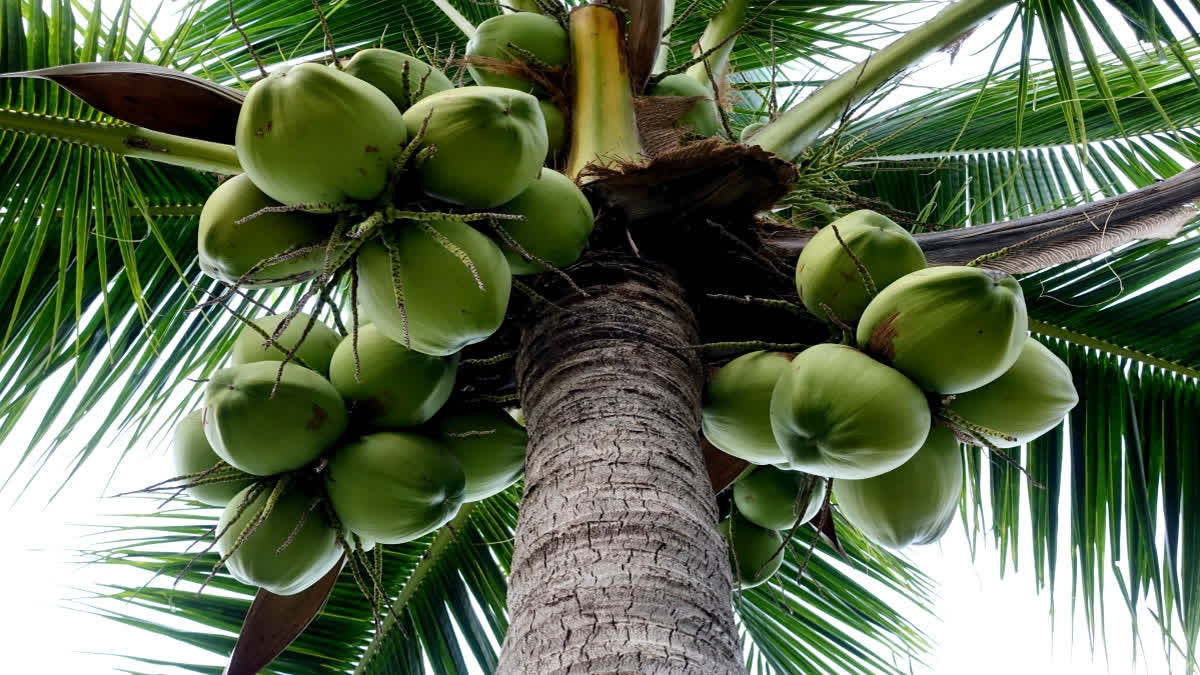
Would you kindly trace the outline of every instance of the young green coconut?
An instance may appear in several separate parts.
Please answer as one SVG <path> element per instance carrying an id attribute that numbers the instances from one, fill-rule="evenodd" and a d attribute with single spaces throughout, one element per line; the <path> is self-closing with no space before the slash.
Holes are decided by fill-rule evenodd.
<path id="1" fill-rule="evenodd" d="M 564 175 L 551 169 L 543 169 L 540 176 L 524 191 L 513 200 L 493 209 L 497 213 L 523 216 L 525 220 L 509 220 L 497 221 L 497 226 L 503 229 L 512 240 L 534 259 L 529 261 L 517 250 L 505 248 L 504 253 L 513 274 L 536 274 L 549 269 L 535 260 L 540 259 L 558 268 L 566 267 L 578 260 L 594 227 L 594 213 L 587 199 L 575 183 Z"/>
<path id="2" fill-rule="evenodd" d="M 469 502 L 482 500 L 502 491 L 515 483 L 523 472 L 528 436 L 527 431 L 503 410 L 475 410 L 453 412 L 438 416 L 431 425 L 435 438 L 455 456 L 463 468 L 466 480 L 464 500 Z"/>
<path id="3" fill-rule="evenodd" d="M 770 404 L 770 419 L 775 438 L 787 457 L 789 468 L 820 476 L 836 478 L 865 478 L 889 471 L 904 463 L 918 450 L 930 431 L 931 413 L 924 393 L 901 373 L 848 346 L 823 344 L 808 348 L 793 360 L 790 368 L 777 382 Z"/>
<path id="4" fill-rule="evenodd" d="M 354 532 L 380 543 L 395 544 L 411 541 L 437 529 L 452 519 L 463 502 L 465 483 L 463 470 L 457 459 L 442 445 L 420 434 L 403 432 L 381 432 L 363 436 L 342 445 L 334 452 L 324 473 L 326 490 L 334 510 L 345 526 Z"/>
<path id="5" fill-rule="evenodd" d="M 357 338 L 357 369 L 355 357 L 355 335 L 349 335 L 342 339 L 333 355 L 330 370 L 330 381 L 350 406 L 351 415 L 357 422 L 373 428 L 399 428 L 416 426 L 425 423 L 440 410 L 452 393 L 460 356 L 456 354 L 444 358 L 432 356 L 408 349 L 383 334 L 375 324 L 359 326 Z"/>
<path id="6" fill-rule="evenodd" d="M 755 524 L 768 529 L 787 530 L 811 520 L 820 510 L 824 502 L 826 490 L 825 480 L 802 472 L 783 470 L 773 466 L 759 466 L 733 484 L 733 499 L 739 513 Z"/>
<path id="7" fill-rule="evenodd" d="M 317 320 L 305 337 L 304 332 L 312 316 L 303 312 L 298 312 L 277 340 L 269 346 L 263 347 L 265 340 L 260 332 L 248 326 L 242 327 L 231 348 L 231 362 L 234 366 L 262 361 L 279 362 L 284 360 L 290 350 L 300 343 L 295 355 L 301 360 L 303 365 L 324 376 L 328 375 L 331 358 L 341 338 L 332 328 Z M 287 314 L 278 314 L 249 320 L 268 335 L 272 335 L 281 322 L 286 318 Z M 303 342 L 299 341 L 304 336 Z"/>
<path id="8" fill-rule="evenodd" d="M 775 439 L 771 426 L 770 411 L 771 399 L 777 382 L 789 369 L 792 355 L 778 352 L 756 351 L 738 357 L 719 369 L 706 383 L 701 410 L 702 431 L 706 439 L 723 452 L 756 464 L 773 464 L 787 461 L 787 457 Z"/>
<path id="9" fill-rule="evenodd" d="M 689 97 L 699 97 L 695 104 L 678 121 L 676 126 L 685 130 L 692 135 L 706 138 L 718 135 L 722 128 L 720 116 L 712 97 L 713 93 L 710 87 L 683 73 L 665 77 L 655 85 L 650 93 L 654 96 Z"/>
<path id="10" fill-rule="evenodd" d="M 766 582 L 781 566 L 783 559 L 783 537 L 778 530 L 760 527 L 737 513 L 733 513 L 718 524 L 718 529 L 728 542 L 730 562 L 734 575 L 736 585 L 742 589 L 749 589 Z"/>
<path id="11" fill-rule="evenodd" d="M 548 145 L 548 156 L 555 156 L 566 148 L 566 121 L 564 115 L 560 109 L 550 101 L 539 100 L 539 107 L 542 112 L 547 133 Z"/>
<path id="12" fill-rule="evenodd" d="M 949 411 L 967 422 L 1003 434 L 1006 438 L 985 432 L 979 433 L 997 448 L 1015 447 L 1029 442 L 1058 425 L 1079 401 L 1069 368 L 1047 348 L 1034 338 L 1028 336 L 1015 363 L 999 377 L 977 389 L 958 395 L 948 404 Z M 983 445 L 975 439 L 974 445 Z"/>
<path id="13" fill-rule="evenodd" d="M 750 138 L 760 129 L 765 126 L 766 122 L 753 122 L 745 126 L 740 133 L 739 138 L 739 142 L 744 144 Z"/>
<path id="14" fill-rule="evenodd" d="M 910 273 L 924 268 L 926 263 L 924 253 L 912 235 L 885 216 L 869 210 L 857 210 L 820 229 L 804 247 L 798 259 L 795 274 L 796 288 L 805 307 L 817 317 L 827 320 L 826 306 L 841 321 L 852 324 L 858 321 L 871 298 L 864 278 L 855 261 L 861 264 L 877 291 L 884 289 L 894 281 Z"/>
<path id="15" fill-rule="evenodd" d="M 420 164 L 418 170 L 423 191 L 432 197 L 473 209 L 485 209 L 497 206 L 515 198 L 534 181 L 546 159 L 549 145 L 545 120 L 536 98 L 523 92 L 496 87 L 477 86 L 458 88 L 437 93 L 417 102 L 402 115 L 409 134 L 415 136 L 428 121 L 422 144 L 437 147 L 436 153 Z"/>
<path id="16" fill-rule="evenodd" d="M 394 160 L 404 148 L 408 135 L 400 110 L 376 87 L 344 72 L 311 62 L 293 66 L 284 66 L 257 82 L 247 95 L 238 118 L 235 141 L 239 162 L 256 186 L 272 198 L 286 205 L 303 205 L 309 210 L 326 210 L 350 200 L 370 200 L 379 196 L 387 183 Z"/>
<path id="17" fill-rule="evenodd" d="M 323 267 L 325 251 L 321 248 L 290 259 L 263 266 L 247 276 L 261 262 L 299 248 L 320 244 L 329 238 L 331 227 L 316 216 L 302 212 L 266 212 L 240 223 L 238 221 L 266 208 L 280 205 L 256 186 L 246 174 L 239 174 L 222 183 L 206 200 L 200 214 L 197 243 L 200 267 L 208 276 L 232 284 L 240 282 L 243 287 L 259 288 L 292 285 L 314 277 Z"/>
<path id="18" fill-rule="evenodd" d="M 435 356 L 447 356 L 491 336 L 503 321 L 511 290 L 511 272 L 502 252 L 492 241 L 466 224 L 454 220 L 429 223 L 402 225 L 387 234 L 384 243 L 368 242 L 360 251 L 357 264 L 360 286 L 359 298 L 363 314 L 386 336 L 418 352 Z M 438 239 L 443 239 L 464 255 L 461 259 Z"/>
<path id="19" fill-rule="evenodd" d="M 369 48 L 358 52 L 342 66 L 342 71 L 374 86 L 386 95 L 400 111 L 406 110 L 414 103 L 432 94 L 454 88 L 453 84 L 445 74 L 417 58 L 394 50 L 379 48 Z"/>
<path id="20" fill-rule="evenodd" d="M 490 70 L 486 65 L 472 59 L 495 60 L 508 63 L 535 61 L 530 67 L 564 67 L 570 58 L 567 31 L 553 18 L 535 13 L 523 12 L 496 16 L 481 22 L 466 46 L 469 73 L 478 84 L 513 89 L 537 95 L 546 95 L 543 87 L 517 75 Z"/>
<path id="21" fill-rule="evenodd" d="M 214 452 L 205 435 L 203 423 L 203 409 L 197 409 L 185 416 L 176 427 L 173 438 L 172 457 L 176 475 L 185 476 L 209 471 L 223 460 Z M 213 506 L 224 506 L 238 493 L 253 482 L 253 477 L 230 468 L 226 471 L 209 473 L 204 479 L 221 481 L 188 486 L 185 491 L 195 500 Z"/>
<path id="22" fill-rule="evenodd" d="M 944 266 L 919 270 L 898 279 L 874 297 L 864 311 L 857 329 L 858 346 L 907 375 L 924 390 L 944 394 L 958 394 L 976 389 L 997 378 L 1013 365 L 1020 353 L 1028 332 L 1028 319 L 1022 291 L 1018 281 L 1006 274 L 972 267 Z"/>
<path id="23" fill-rule="evenodd" d="M 858 480 L 839 479 L 834 481 L 833 492 L 838 508 L 848 521 L 875 543 L 893 549 L 935 542 L 945 533 L 957 512 L 963 484 L 963 463 L 959 443 L 951 431 L 942 427 L 933 427 L 926 441 L 914 456 L 898 468 L 874 477 Z"/>
<path id="24" fill-rule="evenodd" d="M 256 527 L 250 528 L 259 519 L 272 493 L 269 489 L 261 492 L 248 505 L 244 504 L 251 488 L 246 488 L 230 501 L 222 514 L 216 531 L 221 534 L 216 544 L 228 570 L 237 580 L 279 595 L 292 595 L 303 591 L 321 578 L 337 564 L 343 552 L 337 541 L 337 532 L 326 522 L 314 496 L 295 488 L 284 491 Z"/>
<path id="25" fill-rule="evenodd" d="M 210 379 L 206 388 L 204 423 L 205 434 L 217 456 L 246 473 L 260 476 L 271 475 L 297 469 L 311 462 L 338 440 L 347 427 L 347 412 L 340 395 L 328 381 L 313 371 L 293 363 L 286 364 L 279 376 L 280 363 L 264 361 L 246 364 L 217 371 Z"/>

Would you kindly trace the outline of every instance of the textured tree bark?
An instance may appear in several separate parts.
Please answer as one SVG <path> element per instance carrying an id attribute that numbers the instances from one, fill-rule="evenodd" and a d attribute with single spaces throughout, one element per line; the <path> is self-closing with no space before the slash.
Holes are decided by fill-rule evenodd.
<path id="1" fill-rule="evenodd" d="M 531 435 L 508 597 L 511 618 L 498 670 L 501 675 L 567 673 L 743 673 L 731 605 L 731 582 L 725 542 L 716 530 L 717 511 L 698 440 L 699 408 L 703 374 L 698 356 L 695 318 L 671 275 L 637 259 L 571 273 L 590 294 L 569 296 L 535 322 L 524 334 L 517 364 L 522 403 Z"/>

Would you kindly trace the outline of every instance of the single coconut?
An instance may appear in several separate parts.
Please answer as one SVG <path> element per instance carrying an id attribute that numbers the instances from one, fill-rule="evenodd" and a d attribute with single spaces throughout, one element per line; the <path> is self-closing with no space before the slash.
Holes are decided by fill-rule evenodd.
<path id="1" fill-rule="evenodd" d="M 205 435 L 203 424 L 203 409 L 197 409 L 184 417 L 176 427 L 173 439 L 172 457 L 176 474 L 182 476 L 208 471 L 223 461 L 213 450 Z M 213 506 L 224 506 L 239 492 L 253 482 L 253 476 L 242 474 L 243 478 L 188 487 L 186 491 L 195 500 Z"/>
<path id="2" fill-rule="evenodd" d="M 720 116 L 712 97 L 713 92 L 709 86 L 701 83 L 684 73 L 666 76 L 652 88 L 651 95 L 656 96 L 687 97 L 698 97 L 699 99 L 676 123 L 677 127 L 685 130 L 692 135 L 706 138 L 718 135 L 722 128 Z"/>
<path id="3" fill-rule="evenodd" d="M 408 349 L 383 334 L 375 324 L 359 326 L 357 339 L 358 375 L 356 380 L 354 334 L 349 335 L 342 339 L 333 355 L 330 371 L 330 381 L 350 406 L 351 416 L 358 422 L 373 428 L 399 428 L 417 426 L 430 420 L 449 398 L 453 390 L 459 358 L 457 354 L 445 358 L 432 356 Z"/>
<path id="4" fill-rule="evenodd" d="M 744 127 L 740 133 L 739 138 L 739 142 L 744 143 L 760 129 L 765 126 L 766 122 L 752 122 Z"/>
<path id="5" fill-rule="evenodd" d="M 483 285 L 482 289 L 466 263 L 418 225 L 405 225 L 396 230 L 390 252 L 384 244 L 372 241 L 360 250 L 357 263 L 360 280 L 359 298 L 363 313 L 386 337 L 406 345 L 405 326 L 412 350 L 435 356 L 447 356 L 494 334 L 504 318 L 511 289 L 511 272 L 502 252 L 492 241 L 466 224 L 455 221 L 441 221 L 428 225 L 467 257 Z M 403 298 L 404 314 L 398 308 L 397 281 Z"/>
<path id="6" fill-rule="evenodd" d="M 1079 401 L 1069 368 L 1047 348 L 1032 337 L 1028 337 L 1013 365 L 999 377 L 977 389 L 958 395 L 949 404 L 948 409 L 967 421 L 1014 438 L 1013 440 L 986 433 L 981 434 L 996 447 L 1013 447 L 1027 443 L 1058 425 Z"/>
<path id="7" fill-rule="evenodd" d="M 594 214 L 588 200 L 574 182 L 561 173 L 548 169 L 543 169 L 539 178 L 513 200 L 493 209 L 497 213 L 523 216 L 524 220 L 499 220 L 495 221 L 517 244 L 532 256 L 546 261 L 557 268 L 565 267 L 578 260 L 594 227 Z M 500 242 L 513 274 L 536 274 L 549 269 L 535 261 L 526 259 L 520 252 L 507 247 L 504 241 Z"/>
<path id="8" fill-rule="evenodd" d="M 1018 357 L 1027 337 L 1028 323 L 1025 303 L 1020 285 L 1011 275 L 972 267 L 944 266 L 919 270 L 898 279 L 874 297 L 864 311 L 857 329 L 857 341 L 860 348 L 898 369 L 927 391 L 945 394 L 957 394 L 976 389 L 997 378 L 1012 366 Z"/>
<path id="9" fill-rule="evenodd" d="M 280 363 L 274 362 L 255 362 L 218 371 L 211 376 L 206 389 L 204 421 L 205 434 L 216 454 L 233 466 L 247 473 L 262 476 L 295 470 L 317 459 L 323 451 L 338 440 L 347 427 L 347 415 L 344 403 L 332 384 L 313 371 L 292 363 L 286 364 L 276 386 Z"/>
<path id="10" fill-rule="evenodd" d="M 242 509 L 250 488 L 246 488 L 230 501 L 221 516 L 216 531 L 221 534 L 216 543 L 221 556 L 230 555 L 224 564 L 233 577 L 246 584 L 258 587 L 278 595 L 292 595 L 302 591 L 318 581 L 338 563 L 343 552 L 337 541 L 337 533 L 326 521 L 319 507 L 314 509 L 315 497 L 299 489 L 286 490 L 243 542 L 236 544 L 244 533 L 258 520 L 268 500 L 271 490 L 265 490 Z"/>
<path id="11" fill-rule="evenodd" d="M 256 288 L 292 285 L 311 278 L 322 270 L 326 251 L 322 248 L 289 260 L 268 265 L 246 276 L 259 263 L 296 249 L 326 242 L 332 229 L 317 216 L 303 212 L 265 212 L 243 222 L 237 222 L 258 212 L 264 208 L 281 206 L 263 192 L 244 174 L 238 174 L 218 186 L 204 203 L 199 219 L 197 246 L 201 271 L 211 277 L 232 284 L 240 282 L 242 286 Z"/>
<path id="12" fill-rule="evenodd" d="M 247 94 L 238 118 L 235 141 L 239 162 L 254 184 L 273 199 L 287 205 L 303 205 L 310 210 L 328 210 L 349 200 L 370 200 L 379 196 L 386 186 L 393 163 L 405 146 L 407 131 L 399 109 L 380 90 L 362 80 L 338 70 L 311 62 L 293 66 L 284 66 L 257 82 Z"/>
<path id="13" fill-rule="evenodd" d="M 783 559 L 783 537 L 778 530 L 760 527 L 735 512 L 719 523 L 718 528 L 729 544 L 730 562 L 736 585 L 743 589 L 753 588 L 767 581 L 781 566 Z"/>
<path id="14" fill-rule="evenodd" d="M 831 321 L 825 310 L 826 305 L 841 321 L 852 324 L 857 321 L 871 299 L 863 278 L 855 262 L 855 257 L 871 278 L 877 291 L 882 290 L 899 278 L 925 267 L 926 260 L 923 252 L 912 235 L 885 216 L 869 210 L 858 210 L 846 215 L 823 227 L 803 248 L 797 262 L 795 277 L 797 290 L 805 307 L 817 317 Z"/>
<path id="15" fill-rule="evenodd" d="M 797 471 L 782 470 L 773 466 L 759 466 L 734 483 L 733 497 L 739 513 L 752 522 L 768 529 L 787 530 L 811 520 L 820 510 L 824 502 L 826 489 L 824 479 Z"/>
<path id="16" fill-rule="evenodd" d="M 538 14 L 525 12 L 495 16 L 480 23 L 466 46 L 469 72 L 477 84 L 519 90 L 528 93 L 542 95 L 546 93 L 543 87 L 518 75 L 489 69 L 486 60 L 493 60 L 508 63 L 530 62 L 530 68 L 553 67 L 564 67 L 569 61 L 568 33 L 554 18 Z"/>
<path id="17" fill-rule="evenodd" d="M 566 122 L 562 111 L 550 101 L 539 100 L 539 106 L 544 117 L 548 141 L 548 155 L 553 156 L 563 151 L 566 147 Z"/>
<path id="18" fill-rule="evenodd" d="M 328 376 L 330 360 L 341 338 L 334 330 L 322 322 L 316 320 L 305 337 L 304 333 L 312 316 L 306 313 L 298 312 L 280 336 L 272 345 L 264 347 L 266 340 L 261 333 L 248 326 L 242 327 L 231 348 L 231 364 L 238 365 L 262 361 L 280 362 L 299 343 L 295 356 L 301 360 L 300 364 L 324 376 Z M 272 335 L 287 314 L 277 314 L 249 320 L 267 335 Z"/>
<path id="19" fill-rule="evenodd" d="M 384 93 L 400 111 L 404 111 L 414 103 L 432 94 L 454 88 L 453 84 L 445 74 L 422 61 L 407 54 L 384 48 L 369 48 L 357 52 L 342 68 L 343 72 L 369 83 Z M 407 66 L 407 79 L 404 71 Z"/>
<path id="20" fill-rule="evenodd" d="M 444 446 L 420 434 L 401 432 L 381 432 L 363 436 L 340 446 L 332 456 L 324 474 L 326 490 L 331 504 L 344 525 L 354 532 L 380 543 L 395 544 L 411 541 L 439 528 L 453 518 L 463 502 L 465 479 L 461 465 Z"/>
<path id="21" fill-rule="evenodd" d="M 414 105 L 402 115 L 409 132 L 415 136 L 428 121 L 422 144 L 436 147 L 436 152 L 418 167 L 423 191 L 432 197 L 474 209 L 486 209 L 508 202 L 527 188 L 536 178 L 546 159 L 549 146 L 545 120 L 536 98 L 523 92 L 495 87 L 463 87 L 432 94 Z"/>
<path id="22" fill-rule="evenodd" d="M 527 431 L 503 410 L 456 411 L 438 416 L 431 425 L 436 439 L 458 459 L 463 469 L 466 481 L 464 500 L 469 502 L 482 500 L 502 491 L 515 483 L 523 472 L 528 436 Z"/>
<path id="23" fill-rule="evenodd" d="M 787 461 L 787 457 L 775 439 L 772 429 L 770 414 L 771 399 L 777 382 L 789 370 L 792 355 L 778 352 L 756 351 L 738 357 L 719 369 L 706 383 L 701 410 L 702 430 L 706 439 L 723 452 L 756 464 L 773 464 Z"/>
<path id="24" fill-rule="evenodd" d="M 783 450 L 791 469 L 833 478 L 867 478 L 893 469 L 907 461 L 919 448 L 929 433 L 931 413 L 924 393 L 901 373 L 848 346 L 822 344 L 808 348 L 793 360 L 790 367 L 779 380 L 770 402 L 770 418 L 775 439 Z"/>
<path id="25" fill-rule="evenodd" d="M 839 509 L 849 522 L 875 543 L 893 549 L 935 542 L 945 533 L 958 510 L 963 483 L 963 462 L 959 444 L 953 433 L 946 428 L 934 427 L 926 441 L 914 456 L 898 468 L 874 477 L 858 480 L 836 479 L 833 485 L 833 495 Z"/>

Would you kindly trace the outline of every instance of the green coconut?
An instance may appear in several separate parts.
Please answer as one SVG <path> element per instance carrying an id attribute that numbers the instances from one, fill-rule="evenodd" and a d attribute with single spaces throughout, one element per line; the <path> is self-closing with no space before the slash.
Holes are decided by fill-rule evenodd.
<path id="1" fill-rule="evenodd" d="M 548 152 L 550 156 L 556 155 L 565 149 L 566 137 L 566 122 L 562 111 L 550 101 L 539 100 L 539 105 L 544 118 L 548 141 Z"/>
<path id="2" fill-rule="evenodd" d="M 237 580 L 279 595 L 291 595 L 301 592 L 319 580 L 338 563 L 343 552 L 337 540 L 337 532 L 326 521 L 320 509 L 312 509 L 314 496 L 295 488 L 284 492 L 267 515 L 244 541 L 237 545 L 239 538 L 260 516 L 269 498 L 270 490 L 263 491 L 234 518 L 248 496 L 248 487 L 230 501 L 222 514 L 216 531 L 221 534 L 216 543 L 221 556 L 230 555 L 224 565 Z"/>
<path id="3" fill-rule="evenodd" d="M 766 122 L 754 122 L 745 126 L 740 133 L 739 142 L 744 143 L 760 129 L 765 126 Z"/>
<path id="4" fill-rule="evenodd" d="M 664 78 L 653 87 L 650 95 L 657 96 L 686 97 L 701 97 L 678 121 L 676 126 L 685 130 L 692 135 L 703 137 L 710 137 L 718 135 L 722 128 L 720 116 L 712 97 L 712 91 L 710 87 L 697 81 L 685 73 L 679 73 Z"/>
<path id="5" fill-rule="evenodd" d="M 396 270 L 403 294 L 405 313 L 399 311 L 393 280 L 392 256 L 384 245 L 377 242 L 367 244 L 360 251 L 357 264 L 360 281 L 359 298 L 363 314 L 386 336 L 424 354 L 446 356 L 489 337 L 503 321 L 511 289 L 511 272 L 502 252 L 491 240 L 464 223 L 452 221 L 429 224 L 469 258 L 483 284 L 482 290 L 465 263 L 419 226 L 407 226 L 397 229 L 392 247 L 398 265 Z"/>
<path id="6" fill-rule="evenodd" d="M 594 214 L 588 200 L 574 182 L 561 173 L 548 169 L 543 169 L 540 176 L 524 191 L 514 199 L 491 210 L 498 213 L 523 216 L 525 220 L 500 220 L 496 221 L 516 243 L 534 258 L 539 258 L 558 268 L 566 267 L 578 260 L 586 245 L 594 225 Z M 526 260 L 521 253 L 501 243 L 513 274 L 533 274 L 543 272 L 548 269 L 536 261 Z"/>
<path id="7" fill-rule="evenodd" d="M 316 216 L 302 212 L 267 212 L 241 223 L 236 222 L 265 208 L 280 205 L 264 193 L 244 174 L 239 174 L 219 185 L 205 202 L 200 214 L 197 241 L 200 269 L 211 277 L 232 284 L 240 282 L 242 286 L 258 288 L 290 285 L 312 278 L 322 269 L 325 253 L 321 248 L 300 257 L 266 266 L 243 279 L 260 262 L 301 247 L 322 243 L 328 239 L 331 228 Z"/>
<path id="8" fill-rule="evenodd" d="M 790 471 L 771 466 L 760 466 L 734 482 L 733 497 L 739 513 L 755 524 L 770 529 L 787 530 L 811 520 L 819 511 L 824 502 L 825 494 L 825 481 L 821 478 L 797 471 Z"/>
<path id="9" fill-rule="evenodd" d="M 477 86 L 452 89 L 434 94 L 413 105 L 403 116 L 410 134 L 416 135 L 428 119 L 423 145 L 437 147 L 436 153 L 419 166 L 422 189 L 432 197 L 475 209 L 491 208 L 509 201 L 521 193 L 534 181 L 546 159 L 549 145 L 545 120 L 536 98 L 528 94 L 510 89 Z"/>
<path id="10" fill-rule="evenodd" d="M 963 481 L 963 463 L 960 447 L 953 433 L 946 428 L 933 427 L 927 440 L 913 457 L 898 468 L 874 477 L 858 480 L 834 480 L 833 495 L 839 509 L 849 522 L 875 543 L 893 549 L 935 542 L 945 533 L 958 510 Z"/>
<path id="11" fill-rule="evenodd" d="M 523 472 L 528 436 L 527 431 L 503 410 L 478 410 L 474 411 L 459 411 L 437 416 L 432 425 L 437 440 L 459 460 L 466 478 L 464 501 L 479 501 L 502 491 L 516 482 Z"/>
<path id="12" fill-rule="evenodd" d="M 210 378 L 206 390 L 204 424 L 205 434 L 217 455 L 236 468 L 254 475 L 270 475 L 297 469 L 311 462 L 338 440 L 347 427 L 347 412 L 341 397 L 329 382 L 313 371 L 292 363 L 286 364 L 275 388 L 279 362 L 255 362 L 218 371 Z"/>
<path id="13" fill-rule="evenodd" d="M 262 361 L 282 362 L 289 351 L 304 337 L 295 355 L 301 360 L 303 365 L 324 376 L 328 376 L 330 360 L 341 339 L 337 332 L 322 322 L 316 320 L 306 337 L 304 333 L 311 318 L 307 313 L 299 312 L 294 317 L 277 341 L 269 347 L 264 347 L 265 338 L 259 332 L 248 326 L 242 327 L 231 348 L 231 364 L 238 365 Z M 285 313 L 252 319 L 252 323 L 268 335 L 272 335 L 281 322 L 287 317 Z"/>
<path id="14" fill-rule="evenodd" d="M 997 378 L 1012 366 L 1018 357 L 1027 337 L 1028 323 L 1025 303 L 1020 285 L 1010 275 L 974 267 L 944 266 L 915 271 L 897 280 L 879 293 L 866 307 L 857 328 L 857 344 L 874 356 L 898 369 L 927 391 L 945 394 L 957 394 L 976 389 Z"/>
<path id="15" fill-rule="evenodd" d="M 358 422 L 374 428 L 400 428 L 420 425 L 432 418 L 450 397 L 454 386 L 459 356 L 437 357 L 411 350 L 384 335 L 374 323 L 359 328 L 357 339 L 358 377 L 355 377 L 354 334 L 344 337 L 334 353 L 330 368 L 330 381 L 350 406 L 351 415 Z"/>
<path id="16" fill-rule="evenodd" d="M 518 13 L 495 16 L 480 23 L 467 45 L 468 69 L 473 79 L 480 85 L 507 88 L 540 95 L 545 94 L 544 88 L 518 75 L 490 70 L 482 60 L 495 60 L 507 63 L 529 62 L 531 57 L 536 60 L 529 65 L 535 68 L 543 66 L 564 67 L 569 61 L 569 46 L 567 32 L 555 19 L 535 13 Z"/>
<path id="17" fill-rule="evenodd" d="M 766 582 L 781 566 L 783 559 L 783 537 L 778 530 L 760 527 L 735 512 L 718 524 L 718 529 L 728 542 L 731 568 L 734 574 L 735 583 L 742 589 L 749 589 Z"/>
<path id="18" fill-rule="evenodd" d="M 893 469 L 905 462 L 917 451 L 929 433 L 931 414 L 925 395 L 916 385 L 899 372 L 848 346 L 823 344 L 806 349 L 793 360 L 790 368 L 779 380 L 770 402 L 770 419 L 775 439 L 783 450 L 791 469 L 831 478 L 867 478 Z"/>
<path id="19" fill-rule="evenodd" d="M 778 352 L 756 351 L 738 357 L 719 369 L 706 383 L 701 410 L 702 430 L 706 439 L 723 452 L 756 464 L 773 464 L 786 461 L 787 457 L 776 441 L 772 431 L 770 413 L 771 398 L 777 382 L 788 371 L 792 355 Z"/>
<path id="20" fill-rule="evenodd" d="M 970 422 L 1014 438 L 1014 440 L 987 433 L 981 434 L 996 447 L 1013 447 L 1027 443 L 1058 425 L 1079 400 L 1069 368 L 1047 348 L 1032 337 L 1028 337 L 1013 365 L 999 377 L 977 389 L 958 395 L 948 406 L 950 411 Z"/>
<path id="21" fill-rule="evenodd" d="M 343 72 L 369 83 L 384 93 L 400 111 L 404 111 L 413 103 L 435 93 L 453 88 L 453 84 L 445 74 L 422 61 L 407 54 L 384 48 L 369 48 L 358 52 L 342 66 Z M 407 66 L 407 83 L 405 76 L 405 66 Z"/>
<path id="22" fill-rule="evenodd" d="M 183 476 L 208 471 L 223 460 L 214 452 L 205 435 L 203 421 L 203 409 L 197 409 L 184 417 L 176 427 L 173 438 L 172 455 L 176 475 Z M 197 501 L 214 506 L 224 506 L 239 492 L 253 482 L 253 477 L 246 474 L 244 479 L 192 486 L 187 488 L 187 493 Z"/>
<path id="23" fill-rule="evenodd" d="M 237 124 L 235 142 L 239 162 L 254 184 L 274 199 L 287 205 L 303 205 L 310 210 L 324 210 L 351 200 L 369 200 L 378 197 L 386 185 L 393 162 L 404 147 L 408 135 L 400 111 L 383 92 L 368 83 L 336 69 L 312 63 L 280 68 L 253 85 L 242 105 Z"/>
<path id="24" fill-rule="evenodd" d="M 828 306 L 838 319 L 851 324 L 858 320 L 871 298 L 854 259 L 858 260 L 869 275 L 877 290 L 882 290 L 897 279 L 925 267 L 926 261 L 923 251 L 911 235 L 888 218 L 869 210 L 858 210 L 844 216 L 824 227 L 804 246 L 797 262 L 795 277 L 797 290 L 805 307 L 819 318 L 830 320 L 823 305 Z M 847 253 L 846 247 L 853 251 L 853 258 Z M 845 248 L 838 240 L 838 234 L 845 243 Z"/>
<path id="25" fill-rule="evenodd" d="M 324 473 L 326 490 L 331 504 L 344 525 L 354 532 L 383 544 L 397 544 L 413 540 L 437 529 L 452 519 L 463 502 L 465 481 L 463 470 L 457 459 L 442 445 L 420 434 L 403 432 L 381 432 L 363 436 L 342 445 L 333 454 Z"/>

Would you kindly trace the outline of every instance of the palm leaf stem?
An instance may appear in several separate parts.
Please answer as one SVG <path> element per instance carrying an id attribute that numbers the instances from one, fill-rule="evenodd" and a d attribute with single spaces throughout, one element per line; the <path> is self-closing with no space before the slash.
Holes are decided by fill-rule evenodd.
<path id="1" fill-rule="evenodd" d="M 1142 352 L 1128 347 L 1124 347 L 1102 339 L 1094 337 L 1031 318 L 1028 323 L 1030 331 L 1049 337 L 1057 338 L 1074 344 L 1128 359 L 1185 377 L 1200 379 L 1200 370 Z"/>
<path id="2" fill-rule="evenodd" d="M 465 17 L 447 0 L 432 0 L 433 4 L 468 38 L 474 37 L 476 30 L 475 26 Z"/>

